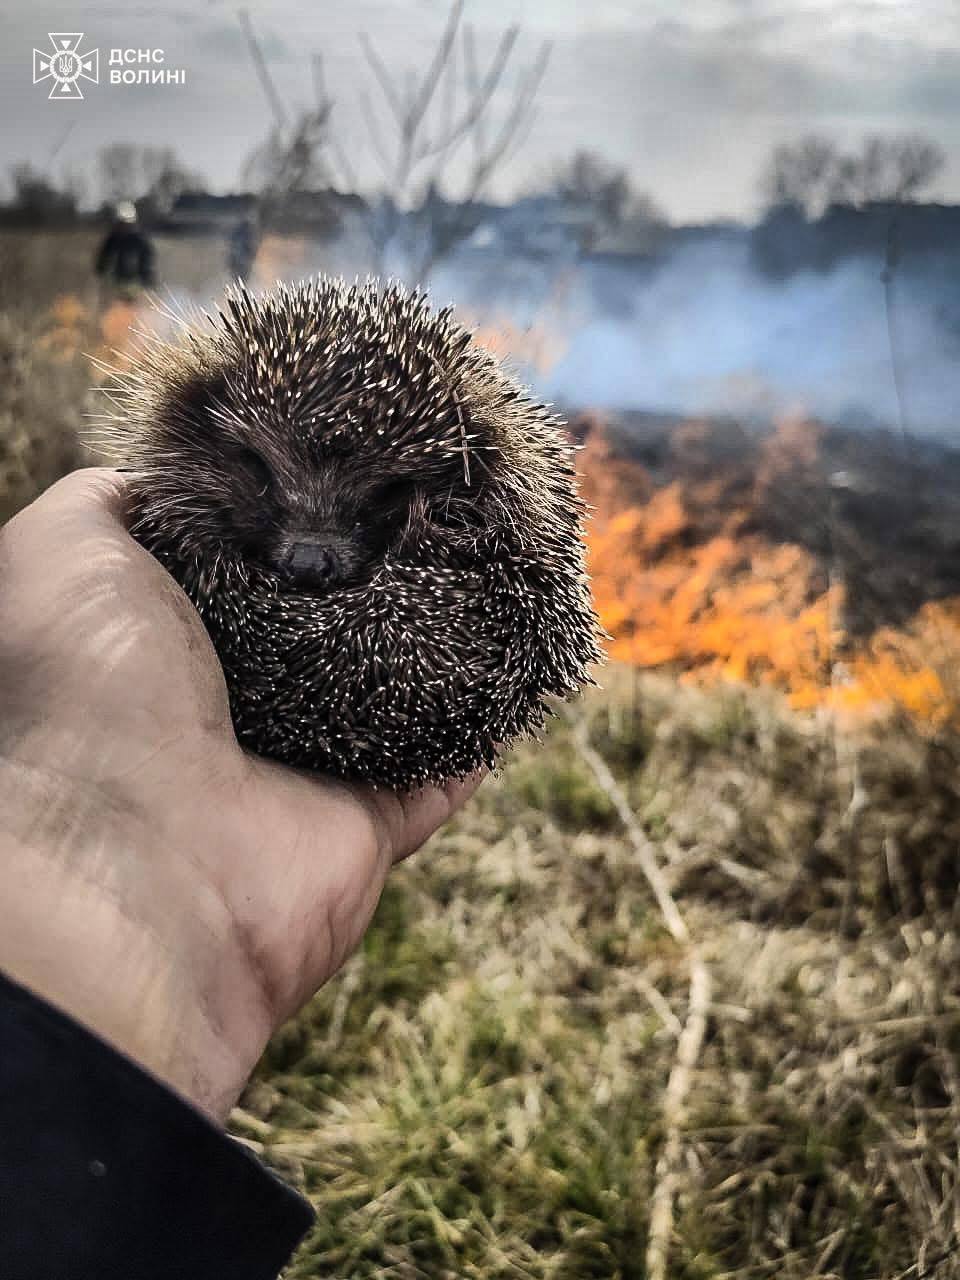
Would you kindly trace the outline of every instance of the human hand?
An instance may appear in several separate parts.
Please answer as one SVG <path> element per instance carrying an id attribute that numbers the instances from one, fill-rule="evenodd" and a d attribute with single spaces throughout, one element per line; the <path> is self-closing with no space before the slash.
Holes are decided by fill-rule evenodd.
<path id="1" fill-rule="evenodd" d="M 223 674 L 200 618 L 178 585 L 123 527 L 124 487 L 119 473 L 93 468 L 59 482 L 0 531 L 0 969 L 72 1015 L 220 1121 L 226 1117 L 275 1028 L 298 1009 L 338 968 L 363 936 L 391 865 L 417 848 L 474 791 L 476 778 L 403 796 L 303 774 L 242 751 L 233 733 Z"/>

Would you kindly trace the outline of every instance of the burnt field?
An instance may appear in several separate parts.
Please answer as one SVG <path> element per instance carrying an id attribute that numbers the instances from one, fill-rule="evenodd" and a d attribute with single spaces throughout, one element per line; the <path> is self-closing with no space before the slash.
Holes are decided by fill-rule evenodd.
<path id="1" fill-rule="evenodd" d="M 444 1280 L 633 1280 L 828 1276 L 888 1280 L 960 1276 L 960 942 L 957 911 L 960 833 L 960 455 L 946 443 L 839 427 L 798 414 L 767 423 L 589 410 L 569 414 L 591 505 L 590 560 L 612 660 L 589 699 L 560 713 L 543 743 L 520 747 L 460 819 L 394 875 L 359 954 L 272 1043 L 231 1122 L 232 1132 L 312 1198 L 320 1216 L 288 1275 Z M 122 352 L 140 308 L 98 296 L 90 281 L 93 232 L 0 236 L 0 514 L 5 519 L 64 471 L 95 460 L 81 439 L 95 376 L 86 357 Z M 165 280 L 203 297 L 225 275 L 217 242 L 158 244 Z M 301 246 L 274 238 L 265 247 L 276 275 L 297 263 Z"/>

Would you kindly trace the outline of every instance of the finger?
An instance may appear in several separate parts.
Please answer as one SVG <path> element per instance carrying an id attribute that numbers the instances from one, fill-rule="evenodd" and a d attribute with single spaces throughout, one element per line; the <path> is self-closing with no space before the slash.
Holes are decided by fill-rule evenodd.
<path id="1" fill-rule="evenodd" d="M 125 516 L 127 501 L 123 477 L 117 472 L 104 468 L 79 470 L 61 479 L 10 520 L 2 529 L 3 549 L 6 559 L 13 555 L 25 555 L 28 563 L 39 559 L 51 570 L 64 563 L 75 564 L 74 555 L 81 547 L 86 561 L 94 549 L 103 556 L 133 555 L 136 545 L 127 533 Z"/>
<path id="2" fill-rule="evenodd" d="M 181 714 L 185 723 L 223 734 L 230 721 L 225 680 L 211 641 L 193 604 L 166 569 L 126 529 L 128 493 L 125 475 L 109 468 L 88 468 L 62 478 L 0 530 L 0 626 L 14 618 L 21 651 L 44 656 L 60 679 L 70 681 L 74 699 L 90 701 L 95 687 L 103 698 L 117 697 L 134 719 L 142 702 L 123 695 L 119 672 L 135 670 L 140 698 L 162 686 L 169 692 L 163 718 Z M 122 709 L 111 703 L 115 717 Z"/>
<path id="3" fill-rule="evenodd" d="M 401 793 L 367 790 L 366 802 L 373 812 L 382 837 L 386 843 L 386 851 L 390 861 L 395 864 L 413 853 L 463 806 L 479 786 L 484 774 L 478 771 L 462 779 L 452 780 L 441 786 L 430 786 L 414 792 Z"/>
<path id="4" fill-rule="evenodd" d="M 128 496 L 124 475 L 115 469 L 98 467 L 78 469 L 59 480 L 36 499 L 24 510 L 47 519 L 106 518 L 113 524 L 125 526 Z"/>
<path id="5" fill-rule="evenodd" d="M 252 754 L 244 756 L 246 777 L 240 787 L 239 820 L 247 838 L 238 841 L 228 867 L 231 885 L 258 884 L 258 892 L 238 902 L 231 886 L 224 888 L 242 917 L 254 902 L 258 921 L 269 920 L 274 955 L 302 954 L 282 1001 L 285 1008 L 295 1008 L 338 968 L 368 927 L 392 864 L 413 852 L 467 800 L 480 781 L 479 775 L 405 796 L 312 773 Z M 263 876 L 264 850 L 277 850 L 277 860 L 267 880 Z"/>

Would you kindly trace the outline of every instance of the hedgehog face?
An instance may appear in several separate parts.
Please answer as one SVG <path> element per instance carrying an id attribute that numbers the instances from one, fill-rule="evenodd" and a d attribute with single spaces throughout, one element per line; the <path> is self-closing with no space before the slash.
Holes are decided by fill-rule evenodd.
<path id="1" fill-rule="evenodd" d="M 413 476 L 363 471 L 356 458 L 325 459 L 294 468 L 273 464 L 248 449 L 247 470 L 255 479 L 255 493 L 252 485 L 230 515 L 243 554 L 270 569 L 289 587 L 312 591 L 333 590 L 371 577 L 390 550 L 396 547 L 408 527 L 420 494 Z"/>
<path id="2" fill-rule="evenodd" d="M 245 501 L 236 504 L 231 517 L 245 555 L 267 567 L 292 589 L 327 591 L 371 580 L 388 556 L 420 562 L 418 547 L 425 537 L 434 542 L 464 525 L 463 510 L 477 518 L 481 485 L 466 486 L 462 456 L 454 452 L 437 455 L 412 449 L 399 457 L 384 447 L 377 429 L 389 405 L 346 405 L 347 428 L 335 414 L 319 429 L 296 415 L 279 420 L 260 405 L 269 430 L 255 429 L 248 437 L 257 441 L 257 451 L 245 448 L 242 466 L 249 479 Z"/>
<path id="3" fill-rule="evenodd" d="M 331 591 L 372 578 L 388 553 L 397 553 L 402 544 L 409 551 L 423 532 L 465 528 L 464 511 L 475 511 L 476 489 L 465 491 L 460 457 L 399 460 L 350 436 L 318 435 L 296 416 L 262 425 L 263 406 L 237 402 L 230 389 L 237 379 L 220 377 L 187 387 L 162 417 L 169 424 L 191 423 L 191 507 L 185 514 L 194 538 L 267 568 L 288 588 L 314 592 Z"/>
<path id="4" fill-rule="evenodd" d="M 162 509 L 166 540 L 197 560 L 247 561 L 271 572 L 281 589 L 323 594 L 373 580 L 388 560 L 418 569 L 436 559 L 462 561 L 486 521 L 486 482 L 499 451 L 488 421 L 464 394 L 454 355 L 462 351 L 467 334 L 457 333 L 444 312 L 429 327 L 420 301 L 411 306 L 398 294 L 389 294 L 383 311 L 371 306 L 375 295 L 359 289 L 330 308 L 309 306 L 323 296 L 306 291 L 291 296 L 287 338 L 278 337 L 279 312 L 271 302 L 260 312 L 246 296 L 230 297 L 218 333 L 192 335 L 157 385 L 161 396 L 149 404 L 152 438 L 148 461 L 153 510 Z M 476 457 L 479 474 L 470 482 L 469 454 Z"/>

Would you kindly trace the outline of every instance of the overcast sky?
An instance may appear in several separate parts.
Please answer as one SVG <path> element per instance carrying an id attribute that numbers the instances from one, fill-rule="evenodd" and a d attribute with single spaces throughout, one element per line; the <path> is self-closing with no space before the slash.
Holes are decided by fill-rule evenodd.
<path id="1" fill-rule="evenodd" d="M 500 198 L 528 188 L 577 147 L 590 147 L 629 169 L 638 188 L 648 190 L 676 221 L 755 214 L 759 173 L 772 146 L 813 130 L 852 144 L 869 132 L 920 131 L 941 144 L 949 159 L 934 194 L 960 201 L 960 0 L 560 0 L 467 0 L 481 51 L 492 51 L 498 32 L 510 21 L 522 23 L 518 66 L 532 57 L 543 39 L 552 41 L 553 52 L 530 134 L 491 192 Z M 176 146 L 185 162 L 205 172 L 216 190 L 237 185 L 246 155 L 269 127 L 269 110 L 255 75 L 233 5 L 216 0 L 38 5 L 0 0 L 0 171 L 22 159 L 44 168 L 72 125 L 55 161 L 92 174 L 97 148 L 115 139 Z M 248 6 L 282 96 L 291 110 L 311 100 L 310 53 L 323 52 L 339 137 L 364 185 L 378 174 L 360 108 L 360 92 L 368 80 L 357 36 L 366 30 L 389 66 L 399 72 L 422 64 L 449 11 L 447 0 L 253 0 Z M 100 85 L 85 84 L 85 101 L 48 101 L 46 84 L 32 85 L 32 49 L 48 47 L 48 32 L 83 30 L 85 47 L 101 49 Z M 167 68 L 186 68 L 186 85 L 110 86 L 106 54 L 110 47 L 162 48 Z"/>

